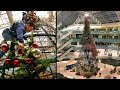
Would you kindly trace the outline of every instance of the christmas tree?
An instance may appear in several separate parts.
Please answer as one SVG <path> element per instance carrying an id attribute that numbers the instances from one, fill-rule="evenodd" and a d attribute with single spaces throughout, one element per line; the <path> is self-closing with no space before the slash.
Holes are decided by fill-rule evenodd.
<path id="1" fill-rule="evenodd" d="M 83 51 L 85 54 L 86 55 L 84 60 L 80 60 L 86 62 L 87 62 L 87 64 L 83 63 L 80 64 L 80 75 L 81 75 L 88 78 L 92 76 L 92 75 L 96 75 L 96 74 L 98 71 L 99 70 L 97 66 L 97 64 L 98 66 L 96 57 L 97 55 L 97 51 L 94 39 L 92 34 L 91 33 L 89 19 L 88 21 L 89 17 L 87 15 L 85 18 L 85 24 L 83 33 L 81 38 L 81 42 Z M 90 51 L 92 55 L 91 57 L 90 55 Z M 79 68 L 78 66 L 77 68 Z"/>
<path id="2" fill-rule="evenodd" d="M 94 57 L 98 56 L 97 55 L 97 52 L 95 42 L 92 34 L 91 33 L 89 19 L 88 21 L 89 17 L 87 17 L 89 16 L 85 17 L 85 24 L 83 33 L 81 39 L 81 44 L 82 44 L 84 49 L 87 48 L 89 48 L 91 50 L 93 58 Z"/>
<path id="3" fill-rule="evenodd" d="M 17 41 L 12 41 L 10 45 L 10 46 L 3 44 L 1 48 L 3 49 L 1 50 L 8 50 L 8 52 L 6 53 L 4 58 L 1 58 L 2 61 L 3 59 L 3 66 L 0 67 L 1 71 L 1 79 L 9 78 L 10 79 L 36 79 L 34 78 L 38 79 L 43 78 L 44 74 L 48 73 L 47 70 L 45 70 L 49 67 L 51 71 L 51 73 L 48 74 L 51 74 L 52 75 L 52 70 L 50 66 L 51 63 L 55 63 L 55 59 L 45 59 L 47 58 L 42 59 L 41 56 L 42 53 L 39 51 L 39 47 L 37 43 L 36 42 L 32 42 L 30 41 L 26 43 L 25 44 L 25 48 L 21 49 L 16 49 L 18 48 L 12 49 L 12 48 L 16 46 Z M 13 71 L 11 73 L 9 72 L 12 68 Z M 42 77 L 40 76 L 38 75 L 42 75 Z M 10 48 L 10 50 L 7 49 Z M 54 77 L 50 77 L 52 78 Z M 8 72 L 10 73 L 7 73 Z"/>
<path id="4" fill-rule="evenodd" d="M 51 65 L 52 65 L 56 62 L 56 58 L 48 58 L 46 57 L 46 53 L 47 49 L 45 50 L 44 46 L 39 46 L 38 42 L 37 42 L 34 41 L 34 37 L 38 35 L 40 40 L 40 36 L 47 36 L 49 38 L 51 38 L 49 34 L 48 36 L 47 33 L 45 32 L 46 34 L 33 34 L 34 31 L 32 31 L 31 35 L 27 35 L 27 36 L 23 38 L 25 39 L 24 48 L 18 49 L 18 41 L 14 39 L 11 40 L 9 44 L 7 43 L 9 42 L 3 42 L 5 43 L 1 45 L 1 49 L 5 55 L 2 58 L 1 56 L 1 61 L 3 61 L 3 65 L 0 68 L 1 76 L 0 78 L 3 79 L 48 79 L 46 78 L 50 79 L 55 78 L 56 72 L 53 71 L 51 67 Z M 36 30 L 36 29 L 38 30 L 41 25 L 41 27 L 43 26 L 42 22 L 39 22 L 40 19 L 32 10 L 31 13 L 27 13 L 23 15 L 23 19 L 22 19 L 25 23 L 31 21 L 35 23 L 34 29 Z M 40 47 L 43 47 L 42 51 L 41 49 L 40 51 Z M 40 44 L 42 42 L 40 41 L 39 41 Z M 45 28 L 44 31 L 46 31 Z M 49 67 L 49 71 L 48 69 Z M 38 23 L 40 24 L 37 24 Z"/>

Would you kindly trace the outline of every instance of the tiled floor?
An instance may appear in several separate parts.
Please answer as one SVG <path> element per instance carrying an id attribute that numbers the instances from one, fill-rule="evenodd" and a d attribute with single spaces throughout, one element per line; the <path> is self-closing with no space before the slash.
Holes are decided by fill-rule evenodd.
<path id="1" fill-rule="evenodd" d="M 76 63 L 76 60 L 70 60 L 68 61 L 63 61 L 57 62 L 57 72 L 61 73 L 62 74 L 67 77 L 71 78 L 80 79 L 84 79 L 84 77 L 82 76 L 75 75 L 76 72 L 70 72 L 70 70 L 65 70 L 65 66 L 68 65 Z M 106 65 L 106 66 L 105 68 L 105 64 L 104 64 L 100 62 L 99 61 L 98 66 L 100 69 L 98 73 L 101 73 L 101 77 L 99 77 L 99 74 L 95 76 L 93 76 L 90 78 L 88 79 L 105 79 L 103 78 L 107 75 L 110 75 L 112 77 L 117 77 L 117 79 L 120 79 L 120 75 L 117 74 L 117 72 L 113 74 L 110 74 L 110 70 L 113 69 L 114 69 L 114 67 L 110 65 Z M 98 56 L 101 57 L 107 56 L 109 55 L 104 55 L 104 50 L 102 49 L 100 50 L 101 54 L 100 52 Z M 112 54 L 113 57 L 117 57 L 118 59 L 117 51 L 112 51 L 111 50 Z M 76 54 L 76 56 L 80 55 L 76 52 L 73 54 Z M 120 66 L 118 67 L 117 68 L 117 69 L 120 68 Z M 74 58 L 74 55 L 73 56 Z"/>
<path id="2" fill-rule="evenodd" d="M 62 74 L 67 77 L 71 78 L 80 79 L 84 79 L 84 77 L 82 76 L 75 75 L 76 72 L 69 72 L 72 70 L 65 70 L 65 66 L 68 65 L 76 63 L 76 61 L 72 60 L 68 60 L 70 61 L 62 61 L 58 63 L 57 64 L 57 72 L 61 73 Z M 99 77 L 99 74 L 95 75 L 97 76 L 92 76 L 92 77 L 88 79 L 105 79 L 103 78 L 107 75 L 110 75 L 112 77 L 117 77 L 117 79 L 120 79 L 120 75 L 117 74 L 117 72 L 112 74 L 110 74 L 110 70 L 113 69 L 114 69 L 114 67 L 110 65 L 106 65 L 106 67 L 103 66 L 106 64 L 99 63 L 98 66 L 100 69 L 98 73 L 102 73 L 101 74 L 101 77 Z M 120 66 L 118 67 L 117 68 L 117 69 L 120 68 Z"/>

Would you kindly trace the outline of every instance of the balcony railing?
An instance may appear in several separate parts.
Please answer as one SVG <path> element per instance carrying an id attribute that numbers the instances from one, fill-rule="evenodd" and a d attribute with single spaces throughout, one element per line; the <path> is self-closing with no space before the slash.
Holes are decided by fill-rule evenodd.
<path id="1" fill-rule="evenodd" d="M 92 34 L 120 34 L 120 31 L 91 31 Z M 83 31 L 72 30 L 74 31 L 71 33 L 76 34 L 83 34 Z M 61 33 L 66 34 L 71 31 L 61 31 Z"/>
<path id="2" fill-rule="evenodd" d="M 120 43 L 120 40 L 118 39 L 95 39 L 95 42 L 102 42 L 115 43 Z M 73 39 L 72 43 L 73 42 L 80 42 L 80 39 Z"/>

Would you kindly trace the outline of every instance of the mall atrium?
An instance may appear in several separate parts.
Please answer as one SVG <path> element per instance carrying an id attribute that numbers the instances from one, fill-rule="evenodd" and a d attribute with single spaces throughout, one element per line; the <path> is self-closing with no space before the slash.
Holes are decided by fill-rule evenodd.
<path id="1" fill-rule="evenodd" d="M 65 77 L 72 79 L 120 79 L 120 11 L 57 11 L 57 72 L 64 76 Z"/>

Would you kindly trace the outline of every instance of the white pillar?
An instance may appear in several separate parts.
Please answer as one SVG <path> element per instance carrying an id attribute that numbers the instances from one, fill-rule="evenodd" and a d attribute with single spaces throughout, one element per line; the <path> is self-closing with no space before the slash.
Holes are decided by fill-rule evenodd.
<path id="1" fill-rule="evenodd" d="M 13 23 L 13 16 L 12 11 L 6 11 L 9 21 L 12 26 Z"/>

